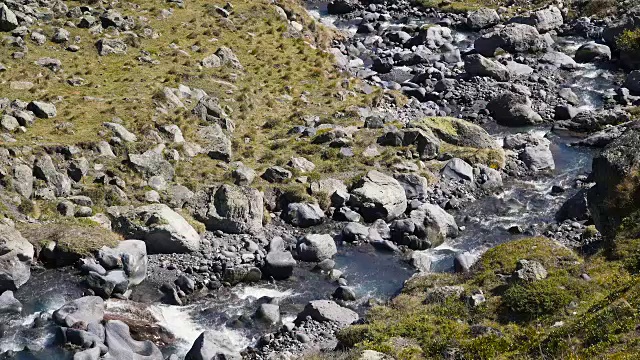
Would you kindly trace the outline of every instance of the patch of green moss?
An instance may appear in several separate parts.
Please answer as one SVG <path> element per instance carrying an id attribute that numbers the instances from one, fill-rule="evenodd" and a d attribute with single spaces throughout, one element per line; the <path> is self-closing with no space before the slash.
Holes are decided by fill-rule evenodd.
<path id="1" fill-rule="evenodd" d="M 640 55 L 640 27 L 635 29 L 629 29 L 624 31 L 616 40 L 616 44 L 618 49 L 632 55 Z"/>

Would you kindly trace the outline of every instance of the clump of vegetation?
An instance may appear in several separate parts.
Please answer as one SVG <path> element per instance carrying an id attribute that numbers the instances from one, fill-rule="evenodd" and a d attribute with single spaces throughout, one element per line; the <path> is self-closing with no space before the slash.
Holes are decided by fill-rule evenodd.
<path id="1" fill-rule="evenodd" d="M 616 44 L 618 49 L 630 55 L 640 56 L 640 27 L 635 29 L 628 29 L 623 32 L 616 40 Z"/>
<path id="2" fill-rule="evenodd" d="M 363 324 L 349 327 L 338 334 L 341 342 L 349 347 L 381 351 L 398 359 L 439 358 L 445 353 L 455 353 L 458 358 L 488 359 L 527 358 L 574 358 L 597 357 L 631 358 L 638 354 L 640 341 L 634 331 L 639 315 L 640 289 L 637 285 L 637 269 L 629 268 L 606 249 L 586 259 L 582 259 L 575 253 L 551 240 L 543 238 L 531 238 L 509 242 L 487 251 L 478 261 L 469 274 L 433 274 L 415 278 L 408 282 L 401 294 L 384 306 L 373 308 Z M 510 280 L 519 259 L 539 261 L 546 269 L 549 275 L 544 279 L 527 283 Z M 424 302 L 432 291 L 447 286 L 461 286 L 462 296 L 452 295 L 443 301 Z M 473 305 L 469 296 L 480 292 L 484 295 L 486 301 Z M 629 248 L 638 247 L 638 241 L 630 241 Z M 588 282 L 583 276 L 586 272 L 591 277 Z"/>

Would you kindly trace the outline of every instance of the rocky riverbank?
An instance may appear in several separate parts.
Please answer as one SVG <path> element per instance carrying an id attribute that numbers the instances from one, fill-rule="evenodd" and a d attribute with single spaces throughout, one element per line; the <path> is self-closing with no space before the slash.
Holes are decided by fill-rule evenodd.
<path id="1" fill-rule="evenodd" d="M 619 263 L 616 257 L 603 268 L 574 254 L 608 249 L 626 218 L 634 212 L 638 90 L 636 65 L 638 13 L 632 6 L 611 6 L 609 16 L 558 3 L 532 10 L 521 4 L 496 9 L 481 7 L 451 13 L 450 5 L 425 2 L 336 0 L 326 3 L 232 1 L 225 3 L 154 1 L 145 4 L 6 1 L 0 8 L 0 30 L 3 37 L 0 74 L 5 90 L 0 91 L 0 166 L 1 254 L 0 309 L 4 321 L 0 348 L 5 358 L 92 359 L 181 359 L 301 357 L 352 347 L 381 351 L 396 358 L 444 356 L 492 357 L 498 351 L 524 355 L 509 325 L 522 320 L 571 322 L 553 311 L 573 307 L 579 315 L 596 305 L 585 297 L 590 277 L 597 279 L 599 297 L 612 285 L 606 277 Z M 449 313 L 470 327 L 485 326 L 475 340 L 425 340 L 414 335 L 416 319 L 435 311 L 426 321 L 425 335 L 444 320 L 436 312 Z M 477 352 L 475 343 L 497 333 L 507 337 Z M 398 325 L 388 322 L 403 308 L 407 315 Z M 401 295 L 386 305 L 414 272 Z M 621 282 L 635 273 L 626 267 Z M 590 347 L 586 338 L 577 353 Z M 482 324 L 467 318 L 476 313 Z"/>

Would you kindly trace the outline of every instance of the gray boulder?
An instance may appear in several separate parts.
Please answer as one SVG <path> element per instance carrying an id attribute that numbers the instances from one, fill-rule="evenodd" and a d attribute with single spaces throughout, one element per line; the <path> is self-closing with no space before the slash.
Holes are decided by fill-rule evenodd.
<path id="1" fill-rule="evenodd" d="M 480 30 L 494 26 L 500 22 L 500 17 L 496 10 L 488 8 L 481 8 L 477 10 L 468 13 L 466 23 L 469 28 L 473 30 Z"/>
<path id="2" fill-rule="evenodd" d="M 479 54 L 473 54 L 468 56 L 464 60 L 465 70 L 470 76 L 490 77 L 497 81 L 505 82 L 510 80 L 510 71 L 505 66 L 498 62 L 487 58 Z"/>
<path id="3" fill-rule="evenodd" d="M 352 310 L 339 305 L 333 301 L 325 300 L 316 300 L 308 303 L 300 314 L 299 313 L 295 322 L 299 324 L 305 321 L 307 317 L 311 317 L 314 320 L 321 322 L 336 322 L 340 327 L 344 327 L 350 325 L 359 319 L 358 314 Z"/>
<path id="4" fill-rule="evenodd" d="M 121 124 L 114 122 L 104 122 L 103 126 L 112 131 L 117 137 L 126 142 L 133 142 L 137 141 L 137 136 L 128 130 Z"/>
<path id="5" fill-rule="evenodd" d="M 547 8 L 535 11 L 525 16 L 520 16 L 509 20 L 514 23 L 526 24 L 534 27 L 541 32 L 545 32 L 556 29 L 562 25 L 564 21 L 561 10 L 555 6 L 551 6 Z"/>
<path id="6" fill-rule="evenodd" d="M 108 352 L 104 358 L 111 360 L 131 359 L 142 360 L 164 360 L 162 353 L 154 343 L 148 340 L 142 341 L 137 341 L 132 338 L 130 333 L 129 326 L 123 322 L 118 320 L 108 320 L 105 325 L 105 344 L 108 348 Z"/>
<path id="7" fill-rule="evenodd" d="M 533 282 L 538 280 L 542 280 L 546 278 L 548 273 L 541 263 L 531 260 L 518 260 L 516 267 L 516 271 L 512 275 L 512 280 L 517 281 L 529 282 Z"/>
<path id="8" fill-rule="evenodd" d="M 215 53 L 220 59 L 223 65 L 228 65 L 234 69 L 243 70 L 243 67 L 237 57 L 231 49 L 227 47 L 221 46 Z"/>
<path id="9" fill-rule="evenodd" d="M 27 109 L 33 112 L 38 118 L 42 118 L 46 119 L 56 117 L 57 111 L 55 105 L 45 102 L 37 101 L 33 101 L 28 104 Z"/>
<path id="10" fill-rule="evenodd" d="M 185 358 L 185 360 L 209 360 L 214 359 L 237 360 L 241 360 L 242 356 L 232 346 L 232 342 L 222 334 L 211 331 L 204 331 L 195 341 Z"/>
<path id="11" fill-rule="evenodd" d="M 506 126 L 511 126 L 515 127 L 522 126 L 530 126 L 542 122 L 542 117 L 531 108 L 532 103 L 530 99 L 525 95 L 509 92 L 504 92 L 493 99 L 488 103 L 487 107 L 494 119 L 500 124 Z"/>
<path id="12" fill-rule="evenodd" d="M 123 40 L 115 38 L 116 39 L 109 39 L 105 38 L 97 41 L 96 46 L 98 50 L 99 56 L 105 56 L 114 54 L 115 55 L 123 55 L 127 53 L 128 46 Z"/>
<path id="13" fill-rule="evenodd" d="M 468 163 L 461 159 L 457 158 L 453 158 L 448 162 L 441 171 L 441 175 L 445 178 L 459 181 L 460 180 L 474 182 L 473 168 Z"/>
<path id="14" fill-rule="evenodd" d="M 22 309 L 22 304 L 14 296 L 13 291 L 9 290 L 5 290 L 0 296 L 0 313 L 21 313 Z"/>
<path id="15" fill-rule="evenodd" d="M 14 30 L 20 25 L 14 12 L 8 8 L 6 4 L 2 3 L 0 6 L 0 31 L 9 32 Z"/>
<path id="16" fill-rule="evenodd" d="M 17 229 L 4 223 L 0 223 L 0 293 L 8 290 L 14 291 L 26 283 L 30 276 L 30 266 L 34 259 L 34 247 L 28 240 L 23 237 Z"/>
<path id="17" fill-rule="evenodd" d="M 211 158 L 215 160 L 221 160 L 227 162 L 231 161 L 232 153 L 232 144 L 230 139 L 224 132 L 219 124 L 216 123 L 208 126 L 202 127 L 198 130 L 197 134 L 201 141 L 204 150 L 208 155 Z"/>
<path id="18" fill-rule="evenodd" d="M 289 171 L 279 166 L 273 166 L 266 169 L 262 176 L 263 179 L 271 183 L 281 183 L 291 178 L 293 174 Z"/>
<path id="19" fill-rule="evenodd" d="M 540 58 L 540 62 L 550 64 L 558 68 L 566 69 L 567 70 L 571 70 L 575 69 L 579 66 L 574 59 L 568 55 L 561 52 L 555 51 L 551 51 L 546 53 Z"/>
<path id="20" fill-rule="evenodd" d="M 477 39 L 474 43 L 475 49 L 482 55 L 488 57 L 492 57 L 497 49 L 500 48 L 512 54 L 519 53 L 533 53 L 545 50 L 551 45 L 553 40 L 540 34 L 536 28 L 532 26 L 523 24 L 514 23 L 508 25 L 503 28 L 484 35 Z"/>
<path id="21" fill-rule="evenodd" d="M 197 193 L 194 202 L 196 207 L 194 213 L 195 218 L 204 223 L 208 230 L 220 230 L 227 233 L 242 234 L 246 233 L 251 234 L 255 234 L 259 232 L 263 229 L 262 223 L 264 214 L 263 193 L 253 188 L 225 184 L 217 188 L 211 188 L 203 190 Z"/>
<path id="22" fill-rule="evenodd" d="M 346 14 L 353 11 L 357 9 L 358 2 L 353 0 L 331 0 L 327 5 L 327 10 L 329 14 L 333 15 L 337 15 Z"/>
<path id="23" fill-rule="evenodd" d="M 86 280 L 88 285 L 96 294 L 105 298 L 109 298 L 113 294 L 123 294 L 128 290 L 129 282 L 125 273 L 121 270 L 111 270 L 105 275 L 101 275 L 95 272 L 90 272 Z"/>
<path id="24" fill-rule="evenodd" d="M 611 60 L 612 56 L 611 49 L 607 45 L 591 42 L 583 45 L 577 50 L 574 57 L 577 62 L 581 63 L 602 62 L 606 62 Z"/>
<path id="25" fill-rule="evenodd" d="M 133 167 L 134 169 L 148 178 L 155 176 L 159 176 L 168 181 L 172 180 L 175 174 L 175 170 L 169 161 L 167 161 L 161 153 L 154 150 L 149 150 L 141 154 L 129 154 L 129 162 Z"/>
<path id="26" fill-rule="evenodd" d="M 549 143 L 547 142 L 538 145 L 530 146 L 525 147 L 523 151 L 520 153 L 519 157 L 525 164 L 529 168 L 534 171 L 547 170 L 551 170 L 555 169 L 555 164 L 554 160 L 553 155 L 549 147 Z"/>
<path id="27" fill-rule="evenodd" d="M 71 180 L 65 173 L 58 172 L 51 158 L 48 154 L 41 154 L 36 157 L 34 164 L 33 171 L 34 176 L 39 179 L 44 180 L 48 185 L 52 187 L 56 196 L 61 197 L 65 197 L 69 195 L 71 191 Z"/>
<path id="28" fill-rule="evenodd" d="M 359 212 L 367 222 L 372 222 L 378 219 L 392 220 L 403 214 L 407 207 L 407 201 L 404 189 L 397 180 L 377 171 L 373 170 L 368 172 L 366 176 L 356 183 L 351 193 L 349 200 L 349 204 L 357 208 Z"/>
<path id="29" fill-rule="evenodd" d="M 393 177 L 398 181 L 405 191 L 405 195 L 408 200 L 424 198 L 428 194 L 429 190 L 429 184 L 428 180 L 424 177 L 416 174 L 407 173 L 405 174 L 398 174 Z"/>
<path id="30" fill-rule="evenodd" d="M 279 250 L 275 251 L 270 251 L 267 255 L 265 259 L 265 266 L 263 271 L 267 276 L 271 276 L 276 280 L 283 280 L 288 278 L 291 276 L 296 265 L 296 261 L 293 256 L 289 251 Z"/>
<path id="31" fill-rule="evenodd" d="M 258 308 L 255 315 L 257 319 L 264 321 L 270 324 L 276 324 L 280 322 L 280 307 L 275 304 L 261 304 Z"/>
<path id="32" fill-rule="evenodd" d="M 89 324 L 95 322 L 101 322 L 103 319 L 105 311 L 105 304 L 103 299 L 97 296 L 87 296 L 69 302 L 64 305 L 53 313 L 53 318 L 55 322 L 64 327 L 72 327 L 77 323 Z"/>
<path id="33" fill-rule="evenodd" d="M 287 220 L 293 225 L 303 228 L 321 224 L 325 218 L 325 214 L 318 204 L 304 203 L 290 203 L 287 208 L 286 215 Z"/>
<path id="34" fill-rule="evenodd" d="M 130 285 L 139 285 L 146 277 L 147 268 L 148 262 L 146 246 L 145 242 L 140 240 L 126 240 L 119 242 L 115 248 L 109 248 L 105 246 L 99 250 L 97 257 L 101 265 L 107 269 L 112 269 L 116 268 L 124 270 L 128 278 Z"/>
<path id="35" fill-rule="evenodd" d="M 337 248 L 332 236 L 325 234 L 307 234 L 298 241 L 296 250 L 298 259 L 305 262 L 319 262 L 333 257 L 337 252 Z"/>
<path id="36" fill-rule="evenodd" d="M 25 164 L 16 164 L 13 170 L 13 186 L 15 191 L 19 194 L 28 199 L 32 197 L 33 191 L 33 183 L 34 179 L 33 174 L 33 169 L 29 166 Z"/>
<path id="37" fill-rule="evenodd" d="M 445 238 L 447 237 L 452 238 L 457 237 L 459 233 L 459 230 L 454 217 L 448 213 L 439 206 L 434 204 L 425 203 L 417 209 L 425 213 L 423 221 L 424 226 L 428 229 L 432 229 Z"/>
<path id="38" fill-rule="evenodd" d="M 251 168 L 243 164 L 239 164 L 232 172 L 232 177 L 234 180 L 234 184 L 241 186 L 247 186 L 252 183 L 256 176 L 256 172 Z"/>
<path id="39" fill-rule="evenodd" d="M 163 253 L 181 253 L 197 251 L 200 246 L 200 237 L 196 231 L 184 218 L 164 204 L 152 204 L 133 209 L 125 209 L 125 211 L 120 212 L 118 208 L 110 208 L 109 211 L 112 218 L 112 225 L 115 231 L 119 232 L 128 239 L 138 239 L 143 240 L 146 244 L 147 252 L 152 254 Z"/>
<path id="40" fill-rule="evenodd" d="M 99 360 L 101 355 L 101 352 L 99 347 L 93 347 L 80 351 L 76 352 L 73 356 L 73 360 Z"/>

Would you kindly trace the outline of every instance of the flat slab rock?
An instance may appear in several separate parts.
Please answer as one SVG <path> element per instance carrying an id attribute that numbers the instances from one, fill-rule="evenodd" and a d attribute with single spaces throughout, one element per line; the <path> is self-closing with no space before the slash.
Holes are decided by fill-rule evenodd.
<path id="1" fill-rule="evenodd" d="M 307 304 L 302 312 L 297 315 L 296 323 L 302 322 L 309 316 L 314 320 L 322 322 L 335 322 L 344 327 L 353 323 L 359 319 L 359 315 L 352 310 L 338 305 L 336 302 L 328 300 L 315 300 L 317 301 L 312 301 Z"/>

